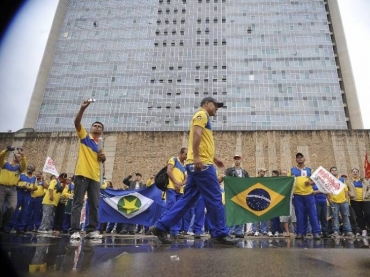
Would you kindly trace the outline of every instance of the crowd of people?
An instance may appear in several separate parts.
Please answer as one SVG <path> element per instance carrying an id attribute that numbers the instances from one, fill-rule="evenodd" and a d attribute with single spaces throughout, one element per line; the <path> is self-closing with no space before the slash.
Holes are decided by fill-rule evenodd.
<path id="1" fill-rule="evenodd" d="M 201 102 L 201 108 L 196 112 L 191 121 L 188 147 L 182 147 L 177 156 L 169 158 L 167 165 L 168 184 L 164 196 L 166 210 L 153 226 L 139 226 L 128 223 L 100 222 L 98 216 L 98 208 L 100 189 L 113 188 L 111 181 L 102 180 L 101 165 L 106 159 L 103 149 L 100 148 L 99 141 L 105 126 L 100 122 L 93 122 L 89 134 L 81 124 L 83 113 L 90 104 L 89 100 L 83 101 L 74 122 L 79 142 L 79 151 L 75 173 L 69 176 L 65 173 L 52 177 L 47 181 L 41 171 L 37 171 L 34 165 L 27 163 L 24 148 L 9 146 L 0 153 L 0 212 L 1 233 L 6 234 L 13 230 L 18 234 L 23 234 L 28 231 L 44 234 L 55 232 L 69 233 L 71 240 L 81 240 L 81 231 L 86 232 L 85 239 L 101 239 L 104 234 L 113 232 L 133 235 L 138 232 L 157 236 L 162 243 L 172 243 L 172 239 L 180 239 L 189 234 L 190 230 L 196 240 L 206 233 L 217 243 L 235 245 L 245 236 L 281 236 L 290 237 L 293 231 L 296 239 L 301 239 L 310 234 L 317 240 L 328 237 L 367 237 L 367 231 L 370 227 L 370 186 L 367 180 L 361 177 L 357 168 L 352 169 L 350 176 L 339 176 L 336 166 L 330 167 L 331 174 L 345 183 L 345 188 L 337 195 L 323 194 L 310 178 L 313 170 L 305 164 L 305 156 L 301 153 L 295 154 L 296 164 L 287 170 L 273 170 L 270 176 L 295 176 L 295 184 L 293 188 L 291 211 L 289 216 L 282 216 L 269 220 L 234 226 L 226 226 L 225 205 L 222 182 L 225 176 L 241 178 L 253 178 L 242 166 L 242 155 L 233 155 L 234 165 L 225 170 L 222 160 L 216 157 L 210 116 L 214 115 L 223 104 L 211 97 L 206 97 Z M 140 173 L 134 172 L 123 179 L 123 189 L 137 190 L 154 184 L 154 174 L 144 183 Z M 255 177 L 264 178 L 267 172 L 266 168 L 259 168 Z"/>

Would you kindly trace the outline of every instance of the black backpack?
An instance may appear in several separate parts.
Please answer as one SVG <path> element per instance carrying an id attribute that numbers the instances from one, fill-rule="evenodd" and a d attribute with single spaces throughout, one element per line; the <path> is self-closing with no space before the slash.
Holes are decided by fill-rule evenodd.
<path id="1" fill-rule="evenodd" d="M 167 174 L 167 165 L 161 169 L 156 175 L 154 179 L 154 182 L 157 188 L 163 191 L 166 191 L 168 183 L 169 183 L 169 178 Z M 175 166 L 178 161 L 177 157 L 175 157 Z"/>
<path id="2" fill-rule="evenodd" d="M 167 165 L 164 167 L 155 175 L 154 182 L 157 188 L 163 191 L 165 191 L 169 182 L 169 178 L 167 174 Z"/>

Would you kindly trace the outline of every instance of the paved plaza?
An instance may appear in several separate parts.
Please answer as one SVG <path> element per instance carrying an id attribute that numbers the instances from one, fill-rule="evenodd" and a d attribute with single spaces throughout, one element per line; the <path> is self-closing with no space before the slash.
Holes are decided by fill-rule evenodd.
<path id="1" fill-rule="evenodd" d="M 175 241 L 170 245 L 162 245 L 155 236 L 135 235 L 124 235 L 106 234 L 101 241 L 92 241 L 84 238 L 79 242 L 71 243 L 68 235 L 37 235 L 30 232 L 22 236 L 13 234 L 1 236 L 2 270 L 7 270 L 5 276 L 68 276 L 68 274 L 77 274 L 81 276 L 195 276 L 326 276 L 368 276 L 370 271 L 370 255 L 368 239 L 331 239 L 313 240 L 311 236 L 299 241 L 292 238 L 246 237 L 236 246 L 231 247 L 214 244 L 212 240 L 206 236 L 196 240 L 191 236 Z"/>

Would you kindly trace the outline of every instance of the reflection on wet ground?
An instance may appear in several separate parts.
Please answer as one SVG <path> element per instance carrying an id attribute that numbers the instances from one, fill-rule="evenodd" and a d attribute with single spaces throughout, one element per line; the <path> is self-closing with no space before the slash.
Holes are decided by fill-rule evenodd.
<path id="1" fill-rule="evenodd" d="M 215 245 L 212 240 L 206 237 L 195 241 L 191 235 L 185 239 L 173 241 L 172 245 L 163 245 L 153 236 L 138 235 L 134 236 L 114 235 L 107 235 L 100 241 L 94 241 L 83 239 L 79 242 L 71 243 L 68 235 L 52 236 L 28 234 L 22 236 L 16 235 L 1 235 L 1 241 L 2 263 L 5 263 L 15 276 L 27 276 L 31 273 L 37 272 L 45 276 L 61 276 L 69 272 L 75 272 L 95 276 L 113 276 L 120 275 L 124 272 L 137 276 L 170 276 L 175 275 L 200 276 L 201 272 L 209 273 L 213 272 L 219 276 L 223 271 L 228 276 L 245 276 L 244 266 L 260 276 L 268 275 L 272 272 L 266 269 L 272 267 L 284 271 L 290 269 L 284 275 L 293 274 L 295 268 L 308 276 L 313 273 L 330 271 L 331 276 L 335 276 L 338 269 L 338 276 L 343 276 L 343 271 L 339 270 L 343 263 L 343 256 L 350 266 L 345 268 L 349 274 L 359 273 L 363 270 L 370 270 L 369 239 L 328 239 L 314 240 L 309 237 L 303 240 L 297 240 L 289 238 L 246 237 L 235 247 Z M 356 266 L 351 260 L 358 256 L 367 259 L 366 265 Z M 293 261 L 304 266 L 292 265 Z M 268 251 L 256 249 L 269 249 Z M 170 268 L 176 272 L 169 271 Z M 356 261 L 361 262 L 357 257 Z M 248 261 L 248 266 L 244 265 Z"/>

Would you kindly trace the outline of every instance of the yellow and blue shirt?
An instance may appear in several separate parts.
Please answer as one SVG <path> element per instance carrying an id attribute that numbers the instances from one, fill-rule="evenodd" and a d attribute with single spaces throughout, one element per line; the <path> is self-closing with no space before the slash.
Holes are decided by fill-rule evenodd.
<path id="1" fill-rule="evenodd" d="M 20 164 L 13 165 L 5 160 L 5 157 L 7 153 L 7 150 L 4 150 L 0 152 L 0 168 L 1 166 L 0 175 L 0 184 L 2 184 L 8 186 L 14 186 L 18 184 L 20 178 L 20 174 L 26 169 L 27 165 L 26 158 L 22 157 Z"/>
<path id="2" fill-rule="evenodd" d="M 98 160 L 98 144 L 91 135 L 87 132 L 81 124 L 80 132 L 76 130 L 79 140 L 79 150 L 78 159 L 75 172 L 75 175 L 78 175 L 100 182 L 100 164 Z"/>
<path id="3" fill-rule="evenodd" d="M 313 193 L 313 187 L 310 185 L 308 186 L 304 183 L 308 180 L 310 180 L 309 176 L 310 177 L 312 173 L 312 169 L 310 167 L 306 167 L 302 169 L 301 169 L 297 167 L 292 167 L 289 171 L 287 175 L 290 176 L 296 177 L 295 180 L 294 194 L 303 195 L 309 195 Z"/>
<path id="4" fill-rule="evenodd" d="M 61 197 L 61 193 L 57 193 L 57 188 L 62 186 L 58 179 L 55 179 L 51 181 L 45 195 L 43 199 L 42 204 L 52 205 L 57 206 L 60 198 Z M 50 190 L 53 190 L 53 201 L 50 201 Z"/>
<path id="5" fill-rule="evenodd" d="M 35 185 L 37 189 L 33 191 L 32 190 L 31 196 L 32 198 L 36 198 L 41 197 L 45 195 L 44 186 L 44 181 L 40 180 L 41 181 L 36 180 Z"/>
<path id="6" fill-rule="evenodd" d="M 208 112 L 204 109 L 200 109 L 193 117 L 191 121 L 189 138 L 188 151 L 186 164 L 193 164 L 194 162 L 193 142 L 194 130 L 194 126 L 198 126 L 204 129 L 203 130 L 200 141 L 199 150 L 199 155 L 200 159 L 203 164 L 214 164 L 215 150 L 212 127 Z"/>
<path id="7" fill-rule="evenodd" d="M 186 175 L 186 169 L 184 165 L 179 161 L 177 157 L 173 157 L 168 161 L 168 165 L 172 165 L 173 166 L 172 171 L 173 174 L 175 179 L 179 182 L 181 183 L 184 182 Z M 172 189 L 176 189 L 175 185 L 169 177 L 169 183 L 167 186 L 167 188 Z M 182 185 L 179 192 L 182 193 L 183 193 L 184 190 Z"/>
<path id="8" fill-rule="evenodd" d="M 29 176 L 25 173 L 21 173 L 19 181 L 17 187 L 26 189 L 27 188 L 34 188 L 36 185 L 36 176 Z"/>
<path id="9" fill-rule="evenodd" d="M 353 180 L 353 184 L 355 189 L 355 200 L 358 201 L 362 201 L 364 200 L 363 193 L 363 184 L 361 180 L 359 179 L 357 180 Z"/>

